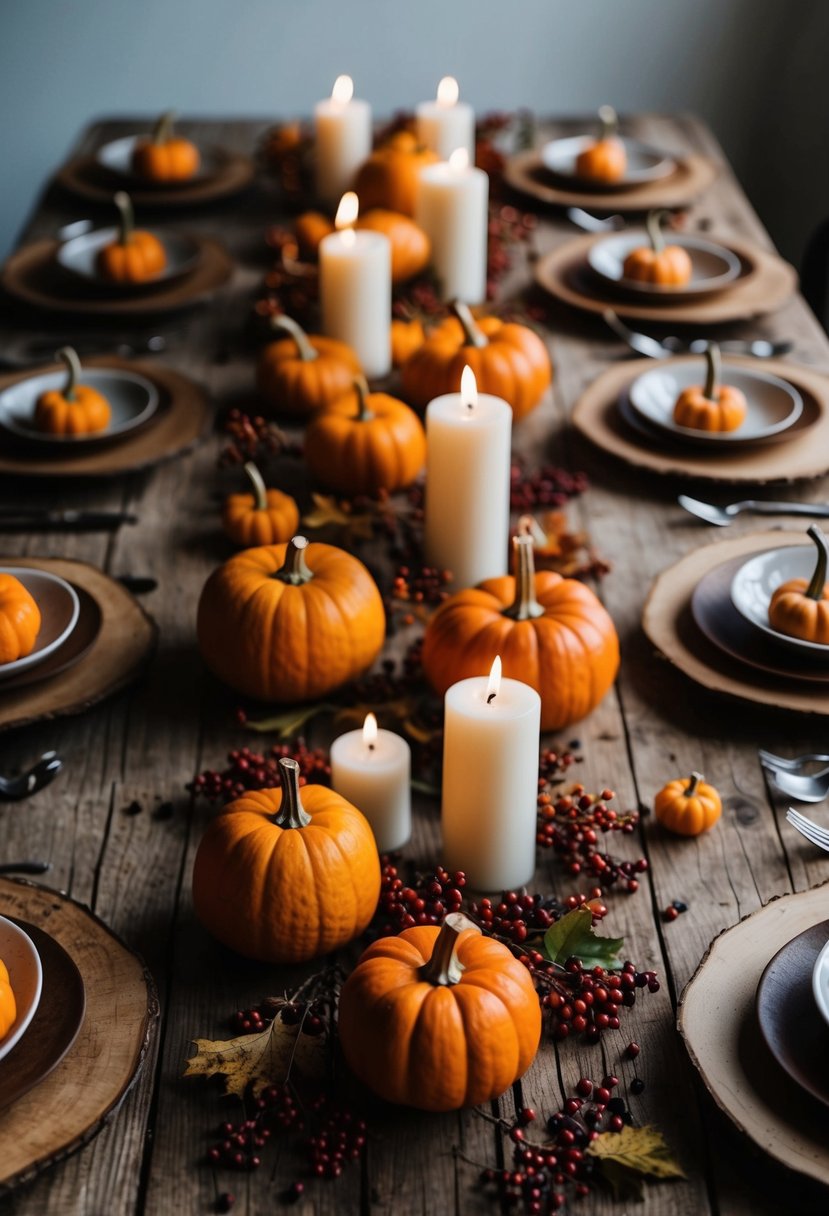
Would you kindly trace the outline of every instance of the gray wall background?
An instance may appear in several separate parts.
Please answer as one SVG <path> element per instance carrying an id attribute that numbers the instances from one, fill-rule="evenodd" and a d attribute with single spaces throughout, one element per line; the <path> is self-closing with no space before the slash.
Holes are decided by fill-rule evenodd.
<path id="1" fill-rule="evenodd" d="M 431 95 L 441 74 L 458 76 L 464 96 L 481 111 L 526 105 L 541 113 L 587 112 L 606 100 L 623 109 L 693 110 L 709 121 L 782 251 L 796 262 L 810 231 L 829 211 L 829 114 L 826 60 L 829 49 L 828 0 L 189 0 L 0 0 L 0 112 L 3 116 L 0 255 L 5 255 L 42 185 L 86 120 L 106 113 L 153 114 L 170 105 L 187 114 L 306 115 L 340 72 L 349 72 L 379 117 Z"/>

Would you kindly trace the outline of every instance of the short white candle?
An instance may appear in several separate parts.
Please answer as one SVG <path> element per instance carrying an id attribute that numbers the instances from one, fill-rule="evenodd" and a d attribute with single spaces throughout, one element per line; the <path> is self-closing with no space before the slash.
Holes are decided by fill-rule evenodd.
<path id="1" fill-rule="evenodd" d="M 490 675 L 463 680 L 448 688 L 445 699 L 442 805 L 443 863 L 449 870 L 463 870 L 471 887 L 485 891 L 515 890 L 531 881 L 535 866 L 541 700 L 536 690 L 517 680 L 501 678 L 501 659 L 496 657 Z"/>
<path id="2" fill-rule="evenodd" d="M 468 154 L 464 148 L 454 150 L 448 161 L 426 166 L 420 171 L 414 219 L 430 238 L 432 253 L 432 263 L 443 300 L 460 299 L 469 304 L 481 303 L 486 295 L 488 204 L 488 176 L 483 170 L 470 166 Z"/>
<path id="3" fill-rule="evenodd" d="M 429 403 L 426 413 L 427 461 L 424 532 L 425 550 L 429 564 L 450 571 L 454 588 L 469 587 L 486 578 L 507 574 L 508 554 L 512 410 L 506 402 L 496 396 L 478 393 L 474 374 L 467 365 L 462 375 L 460 392 L 441 396 Z"/>
<path id="4" fill-rule="evenodd" d="M 388 853 L 403 847 L 409 840 L 411 832 L 410 784 L 411 754 L 409 746 L 401 736 L 387 730 L 378 729 L 375 715 L 368 714 L 362 729 L 345 733 L 333 742 L 330 753 L 332 787 L 361 811 L 371 824 L 379 852 Z"/>
<path id="5" fill-rule="evenodd" d="M 391 248 L 387 236 L 371 231 L 355 231 L 353 227 L 358 215 L 358 202 L 356 194 L 348 193 L 342 197 L 335 221 L 338 230 L 322 239 L 319 249 L 319 283 L 323 333 L 346 343 L 354 349 L 367 377 L 382 377 L 391 370 Z"/>
<path id="6" fill-rule="evenodd" d="M 416 127 L 419 142 L 434 151 L 442 161 L 447 161 L 454 149 L 465 148 L 470 161 L 474 164 L 475 150 L 475 116 L 471 105 L 459 101 L 459 88 L 456 80 L 452 76 L 442 78 L 438 84 L 436 100 L 420 103 L 416 108 Z"/>
<path id="7" fill-rule="evenodd" d="M 317 103 L 314 110 L 316 186 L 319 198 L 333 205 L 351 186 L 357 171 L 372 151 L 372 117 L 369 102 L 353 98 L 353 82 L 349 76 L 339 76 L 334 84 L 331 97 Z"/>

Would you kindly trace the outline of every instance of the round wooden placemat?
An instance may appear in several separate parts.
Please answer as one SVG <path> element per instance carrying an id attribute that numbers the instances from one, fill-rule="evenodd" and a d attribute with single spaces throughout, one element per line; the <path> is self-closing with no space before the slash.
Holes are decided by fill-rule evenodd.
<path id="1" fill-rule="evenodd" d="M 113 367 L 138 373 L 150 379 L 159 391 L 160 405 L 154 417 L 134 433 L 110 445 L 92 448 L 86 452 L 46 454 L 33 446 L 13 441 L 0 429 L 0 474 L 56 478 L 109 477 L 142 470 L 182 454 L 191 448 L 204 434 L 211 416 L 210 402 L 204 390 L 188 377 L 156 363 L 128 360 L 113 355 L 84 358 L 84 366 Z M 57 364 L 0 376 L 0 391 L 25 378 L 48 371 L 59 371 Z"/>
<path id="2" fill-rule="evenodd" d="M 73 158 L 62 166 L 55 175 L 54 181 L 61 188 L 95 203 L 111 204 L 113 195 L 117 190 L 127 188 L 135 206 L 141 208 L 176 209 L 213 203 L 233 196 L 248 188 L 254 179 L 255 167 L 252 157 L 221 150 L 216 173 L 201 181 L 188 185 L 161 188 L 141 187 L 132 182 L 126 184 L 123 178 L 100 164 L 94 156 L 81 156 Z"/>
<path id="3" fill-rule="evenodd" d="M 719 170 L 715 162 L 699 154 L 678 158 L 676 171 L 664 179 L 624 189 L 591 191 L 569 186 L 561 179 L 557 179 L 544 167 L 538 148 L 509 157 L 504 170 L 504 179 L 511 188 L 548 205 L 562 207 L 576 206 L 599 212 L 643 212 L 655 208 L 680 208 L 689 204 L 713 182 Z"/>
<path id="4" fill-rule="evenodd" d="M 821 476 L 829 470 L 829 376 L 780 360 L 762 360 L 762 370 L 788 381 L 802 393 L 806 419 L 813 418 L 811 425 L 801 427 L 796 434 L 776 442 L 719 452 L 690 445 L 683 446 L 664 439 L 655 430 L 650 438 L 625 421 L 617 401 L 639 375 L 655 366 L 654 359 L 640 359 L 614 364 L 594 380 L 576 402 L 571 417 L 574 427 L 601 450 L 634 466 L 660 475 L 695 479 L 726 484 L 764 484 L 770 482 L 789 482 Z M 728 363 L 757 369 L 757 361 L 746 357 L 728 355 Z"/>
<path id="5" fill-rule="evenodd" d="M 60 893 L 24 880 L 0 879 L 0 913 L 32 923 L 47 932 L 66 950 L 80 971 L 86 993 L 86 1012 L 81 1030 L 71 1049 L 54 1071 L 0 1114 L 0 1194 L 6 1193 L 89 1142 L 110 1119 L 137 1076 L 147 1054 L 158 1015 L 158 998 L 153 980 L 142 961 L 109 928 L 88 909 Z"/>
<path id="6" fill-rule="evenodd" d="M 123 586 L 95 567 L 84 562 L 66 559 L 15 557 L 0 557 L 0 564 L 12 564 L 45 570 L 79 586 L 96 600 L 102 616 L 101 626 L 97 638 L 79 662 L 55 675 L 27 686 L 4 691 L 0 685 L 0 732 L 34 722 L 81 713 L 126 686 L 140 675 L 155 648 L 158 632 L 156 624 L 137 601 Z"/>
<path id="7" fill-rule="evenodd" d="M 677 1024 L 691 1059 L 716 1103 L 740 1130 L 764 1152 L 788 1168 L 829 1185 L 829 1110 L 798 1087 L 779 1067 L 765 1045 L 757 1024 L 754 1006 L 756 989 L 764 968 L 782 946 L 809 927 L 826 919 L 829 885 L 776 898 L 716 938 L 681 996 Z"/>
<path id="8" fill-rule="evenodd" d="M 51 239 L 39 240 L 22 247 L 7 260 L 0 274 L 0 285 L 9 296 L 32 307 L 54 313 L 102 317 L 143 317 L 163 315 L 189 309 L 207 301 L 231 278 L 234 268 L 233 260 L 221 244 L 212 238 L 193 235 L 199 249 L 197 266 L 192 272 L 155 290 L 146 289 L 134 296 L 103 296 L 97 291 L 86 292 L 64 275 L 55 260 L 58 243 Z"/>
<path id="9" fill-rule="evenodd" d="M 654 582 L 643 609 L 642 625 L 647 638 L 675 667 L 696 683 L 712 691 L 773 708 L 781 708 L 829 717 L 829 688 L 814 683 L 807 686 L 760 671 L 731 658 L 707 639 L 693 620 L 690 603 L 692 594 L 701 578 L 718 565 L 740 556 L 792 544 L 811 544 L 805 533 L 780 530 L 753 534 L 704 546 L 692 552 L 661 573 Z"/>
<path id="10" fill-rule="evenodd" d="M 606 238 L 607 234 L 589 234 L 563 243 L 540 260 L 536 265 L 535 276 L 537 283 L 556 299 L 577 309 L 601 315 L 609 308 L 628 318 L 660 324 L 681 325 L 712 325 L 748 319 L 774 311 L 783 305 L 797 288 L 796 270 L 777 255 L 748 242 L 731 239 L 722 243 L 739 256 L 745 264 L 754 266 L 753 272 L 743 276 L 723 291 L 694 300 L 649 304 L 613 291 L 592 273 L 586 261 L 587 253 L 592 245 Z"/>

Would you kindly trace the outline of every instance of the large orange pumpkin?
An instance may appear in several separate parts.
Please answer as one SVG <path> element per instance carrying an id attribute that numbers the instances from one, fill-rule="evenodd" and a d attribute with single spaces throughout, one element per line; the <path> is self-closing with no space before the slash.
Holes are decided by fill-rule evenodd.
<path id="1" fill-rule="evenodd" d="M 111 410 L 108 400 L 91 386 L 78 383 L 82 368 L 77 354 L 72 347 L 64 347 L 57 354 L 67 368 L 67 381 L 62 390 L 48 390 L 37 397 L 34 416 L 35 427 L 42 432 L 57 435 L 75 435 L 92 434 L 105 430 L 110 422 Z"/>
<path id="2" fill-rule="evenodd" d="M 0 664 L 13 662 L 30 654 L 34 647 L 41 625 L 41 614 L 35 599 L 19 579 L 8 573 L 0 572 Z"/>
<path id="3" fill-rule="evenodd" d="M 442 927 L 420 926 L 404 930 L 399 936 L 383 938 L 369 946 L 341 990 L 338 1019 L 339 1037 L 347 1063 L 359 1079 L 384 1100 L 430 1111 L 448 1111 L 488 1102 L 504 1093 L 529 1067 L 537 1051 L 541 1029 L 540 1003 L 528 971 L 505 945 L 484 936 L 461 915 L 450 913 Z"/>
<path id="4" fill-rule="evenodd" d="M 231 558 L 209 576 L 199 600 L 197 620 L 198 641 L 206 664 L 220 679 L 244 695 L 266 701 L 295 702 L 322 696 L 364 672 L 378 655 L 385 637 L 385 614 L 379 590 L 362 562 L 337 547 L 296 537 L 286 545 L 263 546 L 246 550 Z"/>
<path id="5" fill-rule="evenodd" d="M 307 416 L 331 404 L 350 390 L 355 376 L 362 374 L 357 354 L 346 343 L 321 335 L 307 335 L 291 317 L 280 315 L 272 318 L 270 324 L 273 331 L 287 335 L 265 346 L 260 355 L 257 372 L 257 382 L 260 393 L 275 410 L 294 415 Z"/>
<path id="6" fill-rule="evenodd" d="M 557 730 L 583 718 L 597 706 L 612 684 L 619 666 L 619 642 L 612 620 L 593 592 L 585 584 L 550 571 L 535 573 L 531 535 L 522 534 L 515 537 L 516 575 L 492 578 L 450 597 L 430 619 L 425 632 L 422 658 L 424 673 L 441 696 L 454 683 L 489 670 L 495 657 L 501 655 L 503 675 L 519 680 L 533 687 L 542 696 L 541 727 L 543 731 Z"/>
<path id="7" fill-rule="evenodd" d="M 820 644 L 829 644 L 829 588 L 826 583 L 828 549 L 826 537 L 818 526 L 812 524 L 807 533 L 817 547 L 817 560 L 811 580 L 794 579 L 784 582 L 773 592 L 769 607 L 769 623 L 774 630 L 792 637 Z"/>
<path id="8" fill-rule="evenodd" d="M 11 985 L 8 971 L 2 959 L 0 959 L 0 1043 L 7 1034 L 15 1022 L 17 1014 L 15 997 Z"/>
<path id="9" fill-rule="evenodd" d="M 729 432 L 738 429 L 746 418 L 748 406 L 745 395 L 736 387 L 721 383 L 720 349 L 716 343 L 709 343 L 705 353 L 707 372 L 704 386 L 691 386 L 683 390 L 678 396 L 673 409 L 673 420 L 679 426 L 707 431 Z"/>
<path id="10" fill-rule="evenodd" d="M 599 111 L 601 130 L 598 140 L 588 145 L 576 158 L 576 172 L 579 177 L 607 183 L 617 182 L 624 178 L 627 166 L 627 157 L 624 144 L 618 137 L 618 118 L 612 106 L 602 106 Z"/>
<path id="11" fill-rule="evenodd" d="M 387 237 L 391 248 L 391 267 L 392 283 L 404 282 L 425 270 L 429 263 L 430 253 L 430 242 L 426 233 L 412 220 L 400 213 L 384 209 L 376 208 L 359 215 L 354 227 L 359 230 L 375 231 Z M 320 241 L 335 230 L 334 224 L 320 212 L 306 212 L 298 217 L 295 227 L 298 244 L 304 256 L 317 258 Z"/>
<path id="12" fill-rule="evenodd" d="M 410 217 L 414 214 L 421 169 L 425 166 L 437 162 L 439 158 L 434 152 L 419 143 L 415 135 L 409 131 L 399 131 L 373 153 L 362 165 L 355 180 L 354 189 L 359 197 L 362 209 L 382 208 L 401 213 Z"/>
<path id="13" fill-rule="evenodd" d="M 623 277 L 630 280 L 645 282 L 668 288 L 685 286 L 692 278 L 693 268 L 690 256 L 684 248 L 678 245 L 666 244 L 661 227 L 662 219 L 668 214 L 663 211 L 651 211 L 647 218 L 647 229 L 651 245 L 638 247 L 628 254 L 623 263 Z"/>
<path id="14" fill-rule="evenodd" d="M 436 396 L 459 391 L 463 368 L 468 364 L 475 374 L 479 391 L 502 397 L 512 408 L 514 420 L 518 421 L 536 407 L 552 379 L 552 367 L 545 345 L 534 331 L 525 326 L 491 317 L 475 320 L 465 303 L 456 302 L 453 307 L 457 315 L 440 323 L 404 364 L 401 370 L 402 394 L 414 407 L 422 409 Z"/>
<path id="15" fill-rule="evenodd" d="M 174 110 L 161 115 L 150 138 L 137 140 L 132 155 L 132 169 L 138 175 L 154 182 L 176 182 L 185 181 L 195 176 L 200 166 L 200 155 L 198 149 L 191 141 L 173 135 Z"/>
<path id="16" fill-rule="evenodd" d="M 228 805 L 209 825 L 199 845 L 193 871 L 193 896 L 196 915 L 216 939 L 244 956 L 269 963 L 302 963 L 343 946 L 365 929 L 375 911 L 380 889 L 380 864 L 372 830 L 362 813 L 334 791 L 322 785 L 306 785 L 300 793 L 298 763 L 287 757 L 279 760 L 282 788 L 253 791 Z"/>
<path id="17" fill-rule="evenodd" d="M 134 228 L 134 214 L 131 200 L 125 192 L 119 191 L 113 198 L 119 212 L 119 235 L 115 241 L 102 247 L 96 256 L 96 268 L 100 276 L 110 281 L 123 282 L 143 282 L 157 277 L 166 267 L 166 254 L 163 243 L 152 233 Z"/>
<path id="18" fill-rule="evenodd" d="M 245 547 L 260 545 L 285 543 L 295 534 L 299 523 L 299 510 L 295 501 L 291 496 L 273 488 L 267 488 L 257 466 L 251 461 L 242 466 L 254 492 L 247 494 L 231 494 L 225 499 L 222 515 L 222 521 L 225 532 L 237 545 Z"/>

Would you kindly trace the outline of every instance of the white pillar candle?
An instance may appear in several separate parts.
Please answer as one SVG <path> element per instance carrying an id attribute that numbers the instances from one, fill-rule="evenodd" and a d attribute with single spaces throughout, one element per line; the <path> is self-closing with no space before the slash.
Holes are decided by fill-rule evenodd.
<path id="1" fill-rule="evenodd" d="M 354 349 L 367 377 L 382 377 L 391 370 L 391 251 L 389 239 L 381 233 L 353 230 L 359 212 L 356 194 L 348 193 L 342 197 L 335 221 L 337 231 L 323 238 L 319 247 L 319 284 L 323 333 L 346 343 Z"/>
<path id="2" fill-rule="evenodd" d="M 501 678 L 501 659 L 496 657 L 490 675 L 462 680 L 448 688 L 445 699 L 442 805 L 443 863 L 450 871 L 463 870 L 472 888 L 489 892 L 517 889 L 531 881 L 535 866 L 541 700 L 536 690 L 517 680 Z"/>
<path id="3" fill-rule="evenodd" d="M 439 82 L 436 100 L 420 103 L 416 109 L 417 136 L 420 143 L 437 153 L 441 161 L 448 161 L 451 154 L 455 149 L 462 148 L 466 150 L 470 163 L 474 163 L 475 153 L 475 115 L 471 106 L 458 100 L 459 92 L 457 81 L 452 77 L 445 77 Z"/>
<path id="4" fill-rule="evenodd" d="M 353 98 L 353 82 L 349 76 L 339 76 L 335 82 L 331 97 L 317 103 L 314 110 L 316 189 L 320 199 L 333 205 L 351 186 L 357 171 L 372 151 L 372 117 L 369 102 Z"/>
<path id="5" fill-rule="evenodd" d="M 333 742 L 330 753 L 332 787 L 361 811 L 368 820 L 373 831 L 379 852 L 388 853 L 403 847 L 409 840 L 411 833 L 410 785 L 411 750 L 403 738 L 390 731 L 378 729 L 375 715 L 368 714 L 362 729 L 345 733 Z"/>
<path id="6" fill-rule="evenodd" d="M 488 204 L 488 176 L 483 170 L 470 166 L 467 151 L 461 148 L 453 151 L 448 161 L 426 166 L 420 171 L 414 219 L 430 238 L 432 265 L 438 281 L 442 298 L 446 300 L 459 299 L 469 304 L 481 303 L 486 295 Z"/>
<path id="7" fill-rule="evenodd" d="M 460 393 L 442 395 L 429 403 L 426 413 L 427 457 L 424 533 L 425 551 L 429 564 L 451 572 L 454 588 L 467 588 L 486 578 L 507 574 L 508 555 L 512 410 L 506 402 L 496 396 L 478 393 L 474 374 L 467 365 L 462 375 Z"/>

